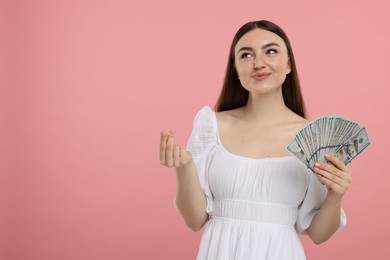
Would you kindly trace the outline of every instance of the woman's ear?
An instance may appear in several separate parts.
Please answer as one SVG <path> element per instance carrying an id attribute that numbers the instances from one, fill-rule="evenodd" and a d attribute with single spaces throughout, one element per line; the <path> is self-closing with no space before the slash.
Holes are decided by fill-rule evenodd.
<path id="1" fill-rule="evenodd" d="M 290 73 L 291 71 L 291 63 L 289 58 L 288 61 L 286 75 Z"/>

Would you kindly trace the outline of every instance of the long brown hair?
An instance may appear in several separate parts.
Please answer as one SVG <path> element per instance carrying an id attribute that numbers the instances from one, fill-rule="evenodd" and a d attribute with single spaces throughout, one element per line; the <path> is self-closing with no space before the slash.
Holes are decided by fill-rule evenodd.
<path id="1" fill-rule="evenodd" d="M 294 57 L 290 42 L 285 32 L 278 26 L 270 21 L 261 20 L 259 21 L 254 21 L 244 24 L 237 32 L 233 40 L 231 45 L 227 67 L 222 90 L 215 107 L 215 111 L 224 111 L 241 107 L 247 104 L 249 92 L 241 85 L 234 65 L 235 57 L 234 49 L 237 43 L 243 35 L 252 30 L 257 28 L 266 30 L 274 33 L 283 39 L 286 45 L 289 57 L 291 72 L 287 75 L 282 87 L 283 98 L 286 106 L 301 117 L 305 117 L 305 108 L 302 95 L 301 93 L 299 80 Z"/>

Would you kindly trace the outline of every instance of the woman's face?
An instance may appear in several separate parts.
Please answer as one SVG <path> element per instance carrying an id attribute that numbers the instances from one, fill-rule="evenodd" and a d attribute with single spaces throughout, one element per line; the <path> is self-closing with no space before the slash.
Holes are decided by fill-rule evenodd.
<path id="1" fill-rule="evenodd" d="M 253 94 L 263 94 L 272 91 L 281 89 L 282 84 L 285 80 L 287 74 L 291 72 L 287 48 L 282 38 L 275 34 L 269 31 L 261 29 L 254 29 L 245 34 L 237 43 L 235 47 L 235 65 L 239 79 L 243 87 Z"/>

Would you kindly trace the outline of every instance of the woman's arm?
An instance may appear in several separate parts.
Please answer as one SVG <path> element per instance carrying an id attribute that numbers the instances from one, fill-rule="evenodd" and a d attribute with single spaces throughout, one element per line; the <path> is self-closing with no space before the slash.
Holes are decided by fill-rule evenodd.
<path id="1" fill-rule="evenodd" d="M 327 196 L 321 208 L 317 213 L 310 226 L 306 231 L 315 244 L 319 244 L 330 238 L 337 230 L 340 224 L 341 205 L 343 196 L 348 189 L 351 183 L 351 171 L 340 160 L 333 156 L 326 155 L 326 159 L 332 164 L 320 163 L 316 163 L 314 170 L 317 174 L 318 178 L 327 186 L 328 190 Z"/>
<path id="2" fill-rule="evenodd" d="M 208 219 L 208 215 L 206 212 L 206 207 L 207 205 L 205 196 L 199 181 L 196 168 L 190 152 L 185 149 L 185 147 L 179 146 L 174 144 L 174 131 L 170 131 L 169 135 L 165 132 L 161 133 L 160 146 L 160 163 L 165 166 L 171 168 L 175 167 L 176 171 L 177 182 L 176 187 L 177 185 L 175 200 L 176 207 L 185 220 L 186 225 L 194 231 L 199 231 Z"/>

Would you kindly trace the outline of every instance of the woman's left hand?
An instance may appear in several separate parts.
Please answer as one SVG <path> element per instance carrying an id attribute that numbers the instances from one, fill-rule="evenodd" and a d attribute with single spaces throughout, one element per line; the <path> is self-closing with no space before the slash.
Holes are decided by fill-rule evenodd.
<path id="1" fill-rule="evenodd" d="M 350 186 L 352 180 L 351 175 L 352 173 L 350 169 L 346 167 L 342 161 L 335 157 L 327 154 L 324 158 L 330 162 L 330 165 L 322 162 L 317 162 L 314 166 L 314 170 L 318 177 L 321 182 L 327 186 L 328 190 L 328 195 L 334 195 L 342 197 Z"/>

